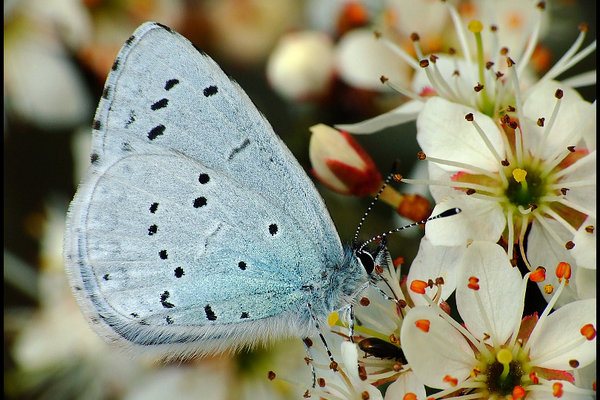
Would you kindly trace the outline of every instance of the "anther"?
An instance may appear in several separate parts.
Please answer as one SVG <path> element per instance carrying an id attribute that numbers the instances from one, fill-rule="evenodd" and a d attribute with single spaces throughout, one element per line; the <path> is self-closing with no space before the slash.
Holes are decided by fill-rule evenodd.
<path id="1" fill-rule="evenodd" d="M 365 307 L 369 305 L 370 304 L 370 300 L 368 298 L 364 297 L 362 297 L 359 302 L 361 306 L 363 306 Z"/>
<path id="2" fill-rule="evenodd" d="M 276 374 L 272 371 L 268 371 L 268 379 L 270 380 L 274 380 L 276 378 Z"/>
<path id="3" fill-rule="evenodd" d="M 564 393 L 563 388 L 563 384 L 559 382 L 557 382 L 552 385 L 553 396 L 558 398 L 562 397 L 563 393 Z"/>
<path id="4" fill-rule="evenodd" d="M 487 61 L 489 62 L 486 62 L 485 67 L 488 70 L 492 69 L 491 68 L 494 64 L 495 63 L 491 61 Z"/>
<path id="5" fill-rule="evenodd" d="M 415 321 L 415 326 L 420 330 L 426 333 L 428 333 L 430 328 L 430 321 L 425 319 L 423 319 Z"/>
<path id="6" fill-rule="evenodd" d="M 578 27 L 579 30 L 586 33 L 589 31 L 589 26 L 585 23 L 580 23 Z"/>
<path id="7" fill-rule="evenodd" d="M 502 72 L 498 71 L 496 73 L 496 79 L 499 79 L 505 75 Z"/>
<path id="8" fill-rule="evenodd" d="M 419 153 L 418 151 L 417 158 L 418 160 L 422 160 L 421 161 L 426 159 L 426 155 L 425 153 L 420 151 Z"/>
<path id="9" fill-rule="evenodd" d="M 545 126 L 544 125 L 545 118 L 543 116 L 541 119 L 540 117 L 537 121 L 537 125 L 541 127 Z"/>
<path id="10" fill-rule="evenodd" d="M 429 66 L 429 61 L 426 59 L 424 59 L 420 61 L 419 62 L 420 67 L 425 68 Z"/>
<path id="11" fill-rule="evenodd" d="M 507 65 L 509 68 L 516 64 L 510 57 L 507 57 Z"/>
<path id="12" fill-rule="evenodd" d="M 329 367 L 332 371 L 337 372 L 338 370 L 338 363 L 334 361 L 330 361 L 332 362 L 330 363 Z"/>
<path id="13" fill-rule="evenodd" d="M 382 33 L 378 31 L 375 31 L 373 32 L 376 39 L 379 39 L 382 35 Z"/>
<path id="14" fill-rule="evenodd" d="M 476 190 L 472 188 L 470 188 L 466 190 L 466 194 L 468 195 L 472 195 L 476 193 Z"/>
<path id="15" fill-rule="evenodd" d="M 568 151 L 573 153 L 574 151 L 575 153 L 575 146 L 568 146 L 567 149 Z"/>
<path id="16" fill-rule="evenodd" d="M 495 25 L 491 25 L 490 28 L 490 29 L 492 32 L 496 32 L 498 29 L 499 28 Z"/>
<path id="17" fill-rule="evenodd" d="M 544 293 L 546 293 L 548 295 L 552 294 L 554 290 L 554 289 L 553 285 L 549 284 L 543 287 Z"/>
<path id="18" fill-rule="evenodd" d="M 561 89 L 557 89 L 555 93 L 555 97 L 558 99 L 562 99 L 563 95 L 563 91 Z"/>
<path id="19" fill-rule="evenodd" d="M 559 279 L 559 282 L 562 278 L 566 279 L 570 279 L 571 277 L 571 267 L 569 263 L 563 262 L 559 262 L 559 263 L 556 268 L 556 275 Z"/>
<path id="20" fill-rule="evenodd" d="M 425 289 L 428 285 L 427 286 L 427 282 L 420 280 L 415 280 L 411 282 L 410 287 L 411 291 L 412 291 L 419 294 L 425 294 Z"/>
<path id="21" fill-rule="evenodd" d="M 458 383 L 458 379 L 453 377 L 449 375 L 446 375 L 443 379 L 443 381 L 448 383 L 453 387 L 457 386 Z"/>
<path id="22" fill-rule="evenodd" d="M 565 243 L 565 248 L 568 250 L 570 250 L 574 248 L 575 247 L 575 243 L 573 241 L 569 241 Z"/>
<path id="23" fill-rule="evenodd" d="M 591 324 L 586 324 L 580 329 L 580 333 L 589 341 L 593 340 L 596 336 L 596 331 L 593 325 Z"/>
<path id="24" fill-rule="evenodd" d="M 561 188 L 560 191 L 563 195 L 566 195 L 569 189 L 567 188 Z"/>
<path id="25" fill-rule="evenodd" d="M 588 226 L 586 226 L 585 229 L 586 232 L 591 234 L 594 233 L 594 226 L 590 225 Z"/>
<path id="26" fill-rule="evenodd" d="M 538 268 L 529 275 L 529 279 L 534 282 L 541 282 L 545 280 L 546 269 L 542 266 L 538 266 Z"/>
<path id="27" fill-rule="evenodd" d="M 482 89 L 483 91 L 484 85 L 478 82 L 479 83 L 475 86 L 474 87 L 474 91 L 476 92 L 480 92 Z"/>
<path id="28" fill-rule="evenodd" d="M 468 286 L 469 289 L 475 290 L 479 290 L 480 288 L 479 283 L 478 285 L 479 279 L 476 277 L 472 276 L 467 280 L 469 281 Z"/>
<path id="29" fill-rule="evenodd" d="M 382 84 L 385 84 L 389 79 L 383 75 L 381 75 L 380 80 Z"/>
<path id="30" fill-rule="evenodd" d="M 420 40 L 420 38 L 418 34 L 416 33 L 412 33 L 410 36 L 411 40 L 414 42 L 416 42 Z"/>
<path id="31" fill-rule="evenodd" d="M 502 47 L 500 50 L 500 55 L 505 56 L 508 54 L 509 50 L 507 47 Z"/>
<path id="32" fill-rule="evenodd" d="M 536 4 L 536 7 L 541 10 L 545 10 L 546 6 L 546 3 L 544 1 L 540 1 L 540 2 Z"/>
<path id="33" fill-rule="evenodd" d="M 429 60 L 433 63 L 435 64 L 437 59 L 439 59 L 439 57 L 433 54 L 431 56 L 430 54 Z"/>
<path id="34" fill-rule="evenodd" d="M 469 113 L 465 115 L 465 119 L 470 122 L 473 121 L 474 118 L 472 113 Z"/>

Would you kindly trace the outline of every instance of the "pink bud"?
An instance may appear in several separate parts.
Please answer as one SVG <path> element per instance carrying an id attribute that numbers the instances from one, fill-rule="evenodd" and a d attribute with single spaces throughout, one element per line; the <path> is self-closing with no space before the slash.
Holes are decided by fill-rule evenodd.
<path id="1" fill-rule="evenodd" d="M 364 196 L 378 192 L 382 184 L 381 176 L 369 154 L 346 132 L 340 131 L 323 124 L 319 124 L 310 128 L 312 134 L 309 147 L 309 155 L 313 169 L 313 174 L 323 183 L 337 192 L 359 196 Z"/>

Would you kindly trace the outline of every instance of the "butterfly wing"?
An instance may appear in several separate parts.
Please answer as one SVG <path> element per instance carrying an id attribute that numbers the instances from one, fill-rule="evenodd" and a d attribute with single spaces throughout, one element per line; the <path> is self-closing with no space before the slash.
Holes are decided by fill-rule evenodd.
<path id="1" fill-rule="evenodd" d="M 189 41 L 168 28 L 152 22 L 140 26 L 121 49 L 106 83 L 93 125 L 92 163 L 69 209 L 64 251 L 70 282 L 78 302 L 95 329 L 110 340 L 127 345 L 157 349 L 165 354 L 209 353 L 289 334 L 305 334 L 309 324 L 306 303 L 315 301 L 313 291 L 327 265 L 341 265 L 344 257 L 342 247 L 332 222 L 317 191 L 299 165 L 243 91 L 223 73 L 215 62 L 195 49 Z"/>

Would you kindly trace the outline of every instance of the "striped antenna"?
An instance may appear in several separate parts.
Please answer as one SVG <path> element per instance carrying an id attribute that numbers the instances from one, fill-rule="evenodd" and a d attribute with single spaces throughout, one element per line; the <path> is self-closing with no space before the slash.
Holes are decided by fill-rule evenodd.
<path id="1" fill-rule="evenodd" d="M 392 172 L 389 173 L 384 182 L 382 186 L 368 207 L 361 219 L 359 223 L 352 242 L 352 247 L 355 248 L 358 241 L 358 236 L 363 225 L 367 217 L 374 205 L 378 200 L 380 196 L 389 183 L 397 174 L 395 171 L 398 161 L 396 161 L 393 167 Z"/>
<path id="2" fill-rule="evenodd" d="M 452 216 L 457 214 L 461 212 L 461 209 L 457 208 L 451 208 L 441 213 L 421 221 L 412 223 L 408 225 L 397 228 L 381 234 L 374 237 L 365 242 L 359 247 L 358 252 L 361 252 L 365 246 L 374 241 L 385 238 L 387 236 L 393 233 L 419 225 L 424 224 L 427 222 L 437 219 Z"/>

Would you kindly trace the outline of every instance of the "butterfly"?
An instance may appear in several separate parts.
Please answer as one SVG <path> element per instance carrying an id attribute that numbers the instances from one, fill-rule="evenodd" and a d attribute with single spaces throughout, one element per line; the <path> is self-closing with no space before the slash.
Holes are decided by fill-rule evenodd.
<path id="1" fill-rule="evenodd" d="M 130 348 L 150 349 L 165 355 L 209 354 L 288 336 L 304 337 L 314 332 L 315 318 L 322 319 L 353 301 L 369 282 L 374 263 L 370 253 L 343 246 L 320 195 L 299 164 L 241 88 L 225 74 L 214 61 L 173 30 L 159 23 L 143 23 L 126 42 L 111 67 L 94 120 L 91 163 L 68 210 L 64 248 L 66 270 L 72 290 L 90 325 L 107 340 Z"/>
<path id="2" fill-rule="evenodd" d="M 387 255 L 382 244 L 372 254 L 363 246 L 343 246 L 317 189 L 266 120 L 243 91 L 209 56 L 195 48 L 187 39 L 160 23 L 143 23 L 125 43 L 114 62 L 94 118 L 90 166 L 68 210 L 64 246 L 66 270 L 74 296 L 91 326 L 106 340 L 130 349 L 147 350 L 168 357 L 203 355 L 246 347 L 285 337 L 304 337 L 314 334 L 318 324 L 332 312 L 351 305 L 369 284 L 377 279 L 373 266 Z"/>

